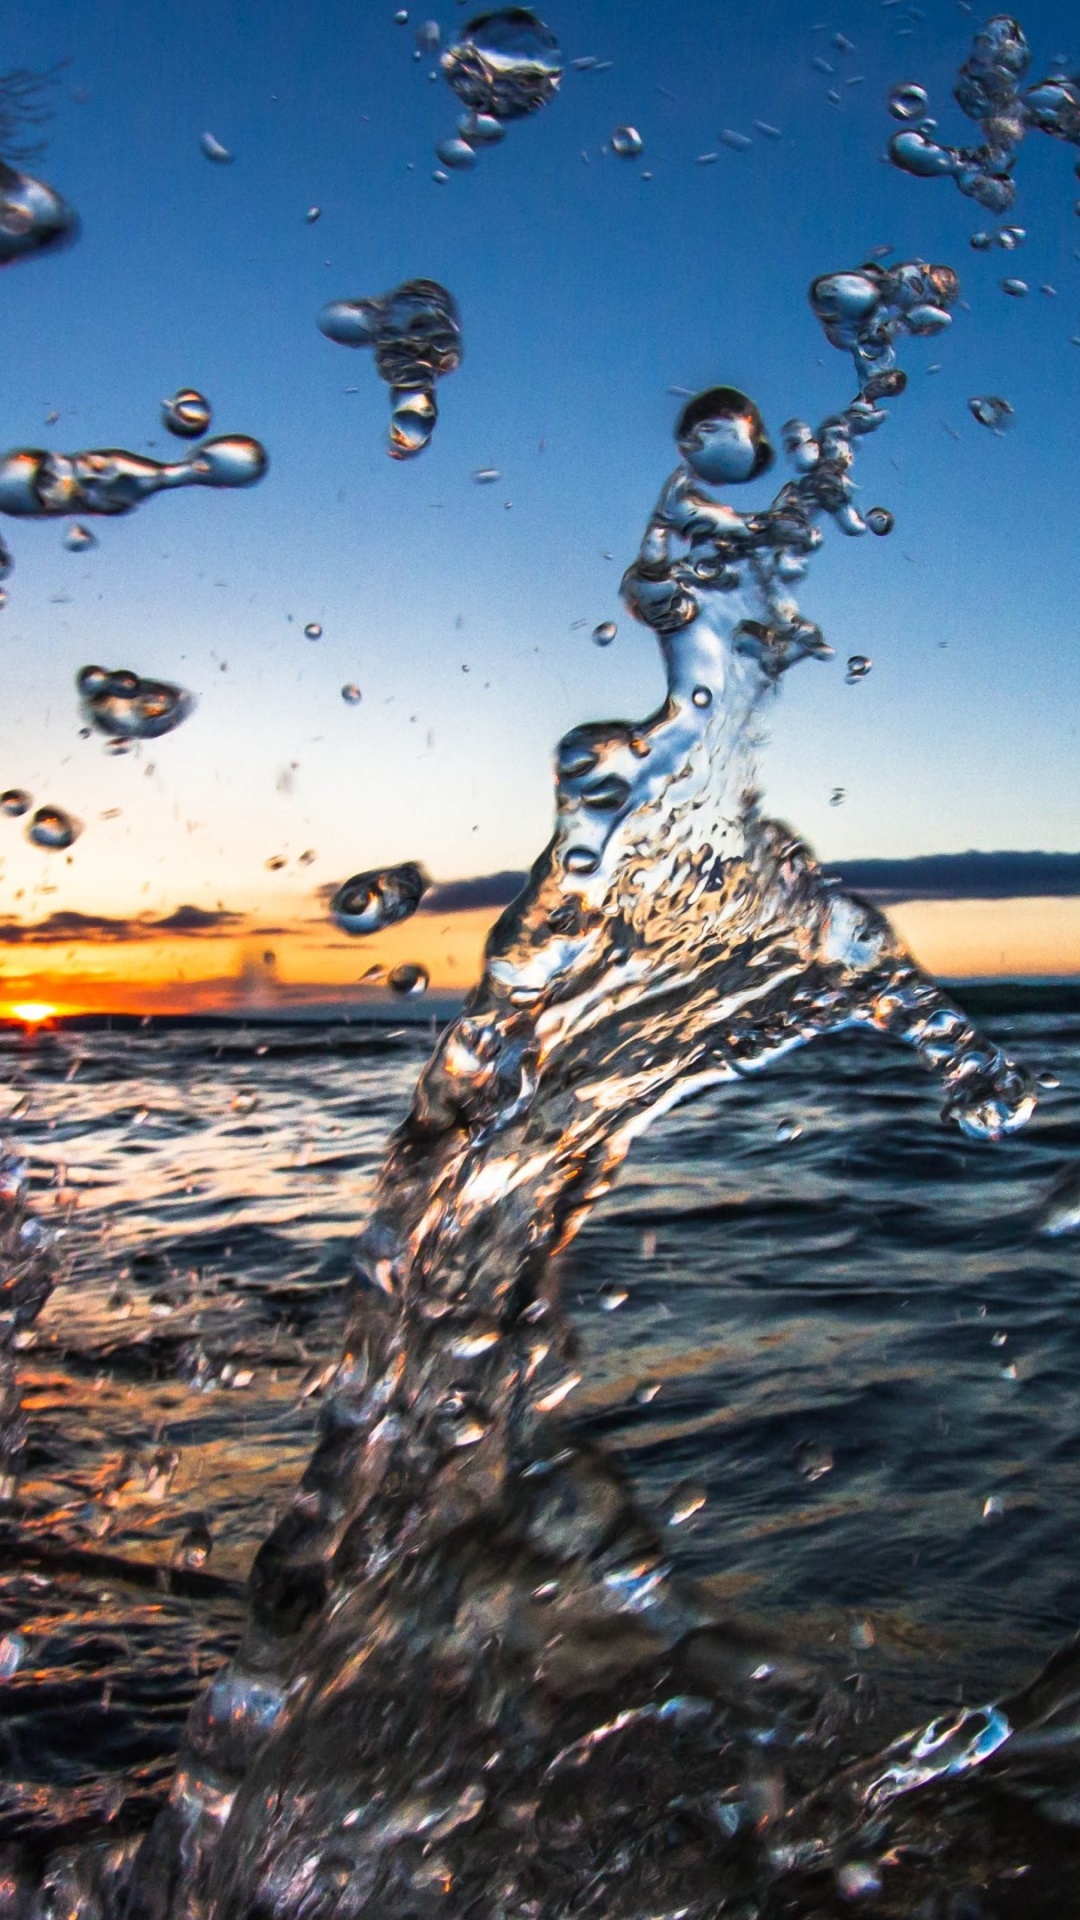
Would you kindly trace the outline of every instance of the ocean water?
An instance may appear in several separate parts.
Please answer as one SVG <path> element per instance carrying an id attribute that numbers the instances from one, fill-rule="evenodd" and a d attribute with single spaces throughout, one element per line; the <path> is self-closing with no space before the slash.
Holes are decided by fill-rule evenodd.
<path id="1" fill-rule="evenodd" d="M 1058 1077 L 1029 1128 L 1002 1144 L 943 1131 L 928 1080 L 900 1049 L 834 1039 L 781 1063 L 767 1081 L 712 1091 L 658 1122 L 557 1264 L 581 1381 L 560 1410 L 575 1444 L 599 1445 L 621 1469 L 637 1504 L 657 1518 L 673 1572 L 702 1586 L 734 1633 L 768 1636 L 829 1683 L 858 1689 L 861 1747 L 870 1750 L 931 1716 L 1020 1687 L 1074 1630 L 1080 1602 L 1073 1542 L 1080 1515 L 1076 1406 L 1078 1241 L 1032 1232 L 1042 1193 L 1080 1151 L 1080 1015 L 1050 1010 L 992 1017 L 992 1034 L 1032 1071 Z M 286 1507 L 313 1446 L 320 1402 L 341 1350 L 356 1229 L 432 1038 L 429 1026 L 388 1024 L 68 1028 L 0 1039 L 7 1135 L 29 1162 L 33 1211 L 59 1231 L 57 1286 L 17 1356 L 27 1431 L 20 1475 L 1 1511 L 0 1627 L 13 1669 L 2 1679 L 0 1838 L 52 1850 L 102 1829 L 117 1837 L 145 1832 L 171 1781 L 188 1707 L 239 1641 L 252 1555 Z M 1043 1868 L 1066 1844 L 1047 1830 Z"/>

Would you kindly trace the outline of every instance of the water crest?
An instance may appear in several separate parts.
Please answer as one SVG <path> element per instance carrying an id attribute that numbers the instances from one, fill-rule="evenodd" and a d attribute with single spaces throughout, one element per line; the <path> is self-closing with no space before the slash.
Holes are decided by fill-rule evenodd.
<path id="1" fill-rule="evenodd" d="M 676 429 L 682 459 L 664 486 L 622 588 L 628 611 L 658 634 L 667 696 L 651 716 L 577 726 L 558 747 L 555 834 L 489 938 L 482 981 L 439 1040 L 386 1162 L 357 1252 L 351 1324 L 325 1397 L 319 1444 L 294 1502 L 255 1559 L 244 1642 L 194 1709 L 172 1795 L 136 1862 L 129 1911 L 139 1916 L 496 1913 L 518 1920 L 681 1913 L 699 1920 L 782 1879 L 795 1897 L 799 1875 L 857 1874 L 888 1845 L 890 1811 L 927 1785 L 978 1767 L 1007 1741 L 1014 1711 L 969 1709 L 851 1765 L 856 1696 L 824 1705 L 811 1672 L 671 1576 L 662 1525 L 689 1525 L 703 1500 L 693 1482 L 677 1489 L 656 1522 L 634 1506 L 615 1466 L 562 1423 L 580 1380 L 554 1263 L 651 1119 L 706 1087 L 743 1081 L 812 1039 L 852 1028 L 906 1045 L 941 1084 L 944 1117 L 973 1139 L 996 1139 L 1022 1125 L 1035 1105 L 1031 1085 L 916 965 L 881 914 L 828 879 L 796 836 L 760 811 L 753 756 L 761 712 L 788 666 L 830 652 L 790 595 L 829 518 L 850 536 L 867 529 L 852 500 L 855 444 L 886 421 L 882 401 L 903 391 L 895 340 L 941 325 L 959 290 L 949 270 L 917 262 L 825 276 L 810 290 L 813 308 L 856 365 L 856 398 L 814 428 L 791 421 L 783 437 L 794 471 L 771 502 L 742 511 L 717 495 L 764 472 L 772 453 L 758 408 L 735 388 L 715 387 L 686 407 Z M 809 1442 L 798 1467 L 810 1481 L 832 1470 L 830 1450 Z M 642 1402 L 664 1392 L 655 1378 L 637 1388 Z"/>
<path id="2" fill-rule="evenodd" d="M 898 131 L 889 142 L 889 157 L 897 168 L 920 177 L 952 177 L 963 194 L 998 215 L 1012 206 L 1017 192 L 1013 170 L 1021 144 L 1030 130 L 1041 130 L 1069 144 L 1080 146 L 1080 75 L 1056 71 L 1035 85 L 1023 84 L 1033 56 L 1021 26 L 1009 16 L 996 15 L 976 34 L 972 48 L 956 79 L 953 96 L 964 115 L 981 124 L 982 142 L 974 147 L 956 147 L 937 140 L 935 121 Z M 906 120 L 916 119 L 928 104 L 925 90 L 910 82 L 894 90 L 888 103 L 895 117 Z"/>
<path id="3" fill-rule="evenodd" d="M 172 731 L 184 721 L 194 709 L 194 697 L 180 687 L 166 682 L 143 678 L 128 669 L 109 670 L 89 664 L 75 678 L 84 718 L 92 728 L 114 740 L 156 739 Z"/>
<path id="4" fill-rule="evenodd" d="M 462 355 L 461 326 L 453 295 L 433 280 L 410 280 L 384 296 L 332 301 L 318 315 L 318 327 L 330 339 L 347 346 L 372 348 L 378 375 L 391 387 L 392 408 L 388 451 L 394 459 L 412 458 L 428 445 L 437 420 L 435 386 L 438 379 L 458 369 Z"/>
<path id="5" fill-rule="evenodd" d="M 0 512 L 16 517 L 57 517 L 78 514 L 123 515 L 159 491 L 194 485 L 219 489 L 247 487 L 262 479 L 268 467 L 268 456 L 259 442 L 247 436 L 231 434 L 205 442 L 186 459 L 171 465 L 117 448 L 62 455 L 32 448 L 15 449 L 0 458 Z"/>

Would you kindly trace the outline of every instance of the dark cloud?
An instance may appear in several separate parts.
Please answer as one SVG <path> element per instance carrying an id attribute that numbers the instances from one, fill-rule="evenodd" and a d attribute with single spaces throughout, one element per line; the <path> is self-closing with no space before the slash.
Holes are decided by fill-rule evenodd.
<path id="1" fill-rule="evenodd" d="M 510 903 L 522 889 L 528 877 L 524 871 L 504 870 L 497 873 L 433 885 L 423 898 L 419 911 L 425 914 L 451 913 L 473 909 L 502 907 Z"/>
<path id="2" fill-rule="evenodd" d="M 72 910 L 58 910 L 37 923 L 23 924 L 9 918 L 0 920 L 0 945 L 66 945 L 82 941 L 98 944 L 143 942 L 166 936 L 191 938 L 233 932 L 242 925 L 244 916 L 224 910 L 210 911 L 183 904 L 169 915 L 157 919 L 138 917 L 112 917 L 82 913 Z"/>
<path id="3" fill-rule="evenodd" d="M 869 859 L 846 861 L 827 869 L 854 892 L 869 895 L 882 903 L 921 899 L 1001 899 L 1038 896 L 1067 897 L 1080 895 L 1080 854 L 1034 851 L 967 851 L 962 853 L 929 855 L 903 859 Z"/>

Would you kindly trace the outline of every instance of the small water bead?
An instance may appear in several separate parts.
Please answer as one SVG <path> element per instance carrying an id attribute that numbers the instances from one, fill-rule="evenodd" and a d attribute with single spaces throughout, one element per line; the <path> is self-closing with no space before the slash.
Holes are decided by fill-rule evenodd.
<path id="1" fill-rule="evenodd" d="M 0 537 L 0 580 L 4 580 L 10 575 L 13 565 L 12 556 L 4 540 Z"/>
<path id="2" fill-rule="evenodd" d="M 833 1470 L 835 1462 L 833 1452 L 827 1445 L 811 1440 L 805 1440 L 798 1443 L 795 1449 L 795 1460 L 796 1470 L 800 1476 L 810 1482 L 814 1482 L 824 1477 Z"/>
<path id="3" fill-rule="evenodd" d="M 48 185 L 0 160 L 0 267 L 29 256 L 67 244 L 78 235 L 78 220 L 74 210 Z"/>
<path id="4" fill-rule="evenodd" d="M 204 1567 L 212 1551 L 213 1541 L 210 1525 L 201 1517 L 188 1526 L 178 1546 L 173 1564 L 183 1571 L 197 1571 Z"/>
<path id="5" fill-rule="evenodd" d="M 711 486 L 742 483 L 755 479 L 772 465 L 774 456 L 760 413 L 754 402 L 739 390 L 718 386 L 695 395 L 681 411 L 675 427 L 675 441 L 684 460 L 696 476 Z"/>
<path id="6" fill-rule="evenodd" d="M 1026 237 L 1026 230 L 1018 226 L 1007 226 L 997 231 L 994 237 L 998 245 L 1009 251 L 1014 250 L 1022 244 Z"/>
<path id="7" fill-rule="evenodd" d="M 406 9 L 402 8 L 395 11 L 393 18 L 395 24 L 404 25 L 408 23 L 409 14 Z"/>
<path id="8" fill-rule="evenodd" d="M 212 417 L 212 409 L 210 403 L 202 393 L 192 388 L 180 389 L 170 398 L 163 400 L 161 407 L 161 422 L 169 432 L 180 438 L 193 439 L 199 438 L 209 430 Z"/>
<path id="9" fill-rule="evenodd" d="M 876 536 L 883 537 L 892 532 L 895 522 L 893 514 L 882 506 L 876 506 L 869 509 L 864 516 L 868 529 Z"/>
<path id="10" fill-rule="evenodd" d="M 437 21 L 430 19 L 421 24 L 417 29 L 415 35 L 417 51 L 422 58 L 425 54 L 430 57 L 436 52 L 441 42 L 441 32 Z"/>
<path id="11" fill-rule="evenodd" d="M 442 165 L 456 171 L 471 170 L 476 164 L 477 157 L 474 147 L 464 138 L 458 135 L 440 141 L 435 148 L 437 157 Z"/>
<path id="12" fill-rule="evenodd" d="M 59 517 L 80 513 L 125 515 L 158 491 L 191 485 L 224 488 L 248 487 L 262 479 L 269 465 L 264 447 L 250 436 L 231 435 L 204 442 L 183 462 L 163 463 L 119 449 L 95 450 L 70 454 L 57 454 L 24 447 L 0 457 L 0 511 L 14 517 Z"/>
<path id="13" fill-rule="evenodd" d="M 864 678 L 870 673 L 872 666 L 872 659 L 864 654 L 853 654 L 847 661 L 846 679 L 850 685 Z"/>
<path id="14" fill-rule="evenodd" d="M 461 115 L 458 122 L 458 132 L 471 146 L 496 144 L 505 138 L 506 129 L 502 122 L 491 114 L 473 112 L 469 111 Z"/>
<path id="15" fill-rule="evenodd" d="M 784 1145 L 791 1144 L 802 1136 L 803 1130 L 802 1125 L 793 1119 L 783 1119 L 777 1123 L 774 1134 L 774 1138 L 777 1144 Z"/>
<path id="16" fill-rule="evenodd" d="M 1017 298 L 1026 296 L 1029 291 L 1028 285 L 1023 279 L 1009 277 L 1001 281 L 1002 290 L 1008 295 Z"/>
<path id="17" fill-rule="evenodd" d="M 614 153 L 622 158 L 638 158 L 644 150 L 644 141 L 637 129 L 629 125 L 616 127 L 611 138 L 611 146 Z"/>
<path id="18" fill-rule="evenodd" d="M 479 15 L 466 24 L 460 39 L 442 55 L 441 67 L 448 84 L 469 109 L 505 121 L 526 117 L 546 105 L 555 95 L 563 75 L 559 44 L 550 29 L 529 9 L 516 7 Z"/>
<path id="19" fill-rule="evenodd" d="M 846 798 L 846 790 L 841 787 L 835 787 L 830 794 L 829 804 L 834 807 L 838 807 L 843 804 Z"/>
<path id="20" fill-rule="evenodd" d="M 127 669 L 108 670 L 96 665 L 88 665 L 75 677 L 85 719 L 114 742 L 126 743 L 138 739 L 157 739 L 172 731 L 186 719 L 194 709 L 194 697 L 179 686 L 144 678 Z"/>
<path id="21" fill-rule="evenodd" d="M 360 703 L 362 699 L 361 689 L 354 683 L 347 683 L 341 687 L 341 698 L 348 705 L 355 705 Z"/>
<path id="22" fill-rule="evenodd" d="M 1080 1231 L 1080 1165 L 1072 1165 L 1054 1182 L 1039 1208 L 1035 1218 L 1035 1230 L 1042 1235 L 1055 1238 Z"/>
<path id="23" fill-rule="evenodd" d="M 307 211 L 305 215 L 305 223 L 310 225 L 317 223 L 321 216 L 322 209 L 318 205 L 313 205 Z"/>
<path id="24" fill-rule="evenodd" d="M 0 793 L 0 814 L 10 818 L 18 818 L 26 814 L 32 805 L 32 796 L 25 790 L 13 788 Z"/>
<path id="25" fill-rule="evenodd" d="M 700 1513 L 707 1504 L 707 1494 L 703 1488 L 687 1480 L 675 1487 L 665 1502 L 662 1511 L 662 1517 L 666 1525 L 673 1527 L 683 1525 Z"/>
<path id="26" fill-rule="evenodd" d="M 42 849 L 63 851 L 71 847 L 81 831 L 79 823 L 59 807 L 47 805 L 37 808 L 26 831 L 28 840 Z"/>
<path id="27" fill-rule="evenodd" d="M 709 688 L 699 685 L 693 689 L 691 697 L 692 702 L 696 707 L 703 709 L 712 705 L 713 695 Z"/>
<path id="28" fill-rule="evenodd" d="M 233 153 L 219 140 L 211 132 L 207 131 L 200 136 L 199 146 L 201 151 L 208 160 L 220 165 L 232 164 L 234 157 Z"/>
<path id="29" fill-rule="evenodd" d="M 661 1382 L 653 1380 L 644 1380 L 634 1389 L 633 1398 L 638 1405 L 649 1405 L 657 1398 L 661 1390 Z"/>
<path id="30" fill-rule="evenodd" d="M 1011 424 L 1014 412 L 1012 406 L 999 395 L 972 396 L 968 401 L 969 410 L 976 421 L 999 435 Z"/>
<path id="31" fill-rule="evenodd" d="M 428 971 L 421 963 L 405 963 L 393 969 L 388 975 L 387 984 L 392 992 L 401 997 L 419 997 L 427 991 L 430 979 Z"/>
<path id="32" fill-rule="evenodd" d="M 430 883 L 422 868 L 416 863 L 408 862 L 392 868 L 367 871 L 353 876 L 338 889 L 330 903 L 333 917 L 344 932 L 357 937 L 371 934 L 410 918 L 416 911 Z"/>
<path id="33" fill-rule="evenodd" d="M 985 1499 L 982 1509 L 982 1520 L 987 1521 L 997 1521 L 1004 1517 L 1005 1511 L 1005 1504 L 1003 1498 L 998 1495 L 991 1495 Z"/>
<path id="34" fill-rule="evenodd" d="M 497 482 L 501 477 L 501 470 L 491 467 L 474 470 L 472 477 L 475 483 L 479 485 L 488 485 Z"/>
<path id="35" fill-rule="evenodd" d="M 77 522 L 66 531 L 63 538 L 63 543 L 66 550 L 74 552 L 83 552 L 97 545 L 96 536 L 88 529 Z"/>
<path id="36" fill-rule="evenodd" d="M 597 646 L 605 647 L 611 644 L 617 635 L 617 624 L 613 621 L 600 622 L 593 630 L 592 639 Z"/>
<path id="37" fill-rule="evenodd" d="M 598 1303 L 602 1311 L 609 1313 L 616 1311 L 623 1306 L 629 1297 L 628 1289 L 615 1285 L 606 1285 L 600 1289 L 597 1297 Z"/>
<path id="38" fill-rule="evenodd" d="M 320 623 L 316 622 L 310 622 L 304 626 L 304 636 L 310 641 L 317 641 L 322 637 L 323 629 Z"/>
<path id="39" fill-rule="evenodd" d="M 915 83 L 904 83 L 894 88 L 889 96 L 888 103 L 890 113 L 897 119 L 903 121 L 917 120 L 924 114 L 928 105 L 928 94 L 923 87 Z"/>

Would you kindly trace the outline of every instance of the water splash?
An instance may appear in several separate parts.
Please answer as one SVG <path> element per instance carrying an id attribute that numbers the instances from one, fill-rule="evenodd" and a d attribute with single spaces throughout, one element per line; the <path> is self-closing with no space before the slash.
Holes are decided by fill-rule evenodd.
<path id="1" fill-rule="evenodd" d="M 754 769 L 757 718 L 788 666 L 829 649 L 789 596 L 829 517 L 849 535 L 867 530 L 852 501 L 853 443 L 885 422 L 881 400 L 903 390 L 894 341 L 944 324 L 959 288 L 950 271 L 916 262 L 823 277 L 810 292 L 830 339 L 851 351 L 860 385 L 854 401 L 814 429 L 793 421 L 783 435 L 796 471 L 770 505 L 740 513 L 714 492 L 763 472 L 772 454 L 758 408 L 735 388 L 711 388 L 677 423 L 682 461 L 665 485 L 622 589 L 629 610 L 658 634 L 668 682 L 663 705 L 642 721 L 583 724 L 558 747 L 555 835 L 489 938 L 483 979 L 438 1043 L 386 1163 L 357 1254 L 352 1323 L 325 1401 L 320 1441 L 294 1502 L 255 1559 L 243 1645 L 194 1710 L 172 1793 L 137 1862 L 129 1911 L 138 1916 L 498 1913 L 517 1920 L 583 1915 L 708 1914 L 769 1877 L 842 1856 L 849 1833 L 919 1787 L 983 1763 L 1016 1720 L 992 1709 L 903 1741 L 854 1775 L 837 1773 L 849 1723 L 811 1743 L 833 1791 L 808 1796 L 803 1755 L 819 1704 L 808 1672 L 776 1648 L 727 1628 L 705 1596 L 672 1580 L 659 1529 L 633 1506 L 614 1466 L 558 1423 L 579 1382 L 553 1264 L 647 1124 L 703 1088 L 742 1080 L 815 1037 L 855 1027 L 907 1045 L 942 1084 L 945 1117 L 975 1139 L 997 1138 L 1025 1122 L 1035 1104 L 1030 1084 L 920 970 L 876 910 L 829 881 L 790 830 L 760 812 Z"/>
<path id="2" fill-rule="evenodd" d="M 58 517 L 76 514 L 118 515 L 128 513 L 152 495 L 164 490 L 193 485 L 219 489 L 247 487 L 262 479 L 270 462 L 260 442 L 242 434 L 207 440 L 186 459 L 171 465 L 119 449 L 60 454 L 24 447 L 0 457 L 0 512 L 16 517 Z"/>
<path id="3" fill-rule="evenodd" d="M 94 729 L 114 740 L 156 739 L 172 731 L 190 715 L 195 705 L 194 697 L 179 686 L 142 677 L 127 669 L 108 670 L 96 665 L 88 665 L 79 672 L 75 680 L 84 718 Z"/>
<path id="4" fill-rule="evenodd" d="M 983 142 L 975 147 L 955 147 L 938 141 L 933 120 L 895 133 L 889 144 L 889 158 L 899 169 L 920 177 L 952 177 L 963 194 L 994 213 L 1003 213 L 1013 205 L 1017 189 L 1012 174 L 1020 146 L 1030 130 L 1037 129 L 1074 146 L 1080 146 L 1080 75 L 1056 70 L 1031 87 L 1022 85 L 1031 61 L 1031 49 L 1017 20 L 997 14 L 976 34 L 971 53 L 958 73 L 953 95 L 963 114 L 982 125 Z M 893 91 L 888 105 L 896 118 L 915 119 L 928 103 L 925 90 L 911 82 Z"/>
<path id="5" fill-rule="evenodd" d="M 404 283 L 385 296 L 332 301 L 318 315 L 319 330 L 335 342 L 352 347 L 371 347 L 378 374 L 391 387 L 392 407 L 388 451 L 393 459 L 412 458 L 428 445 L 437 420 L 435 381 L 457 369 L 463 356 L 460 321 L 454 297 L 435 281 L 419 279 Z"/>

